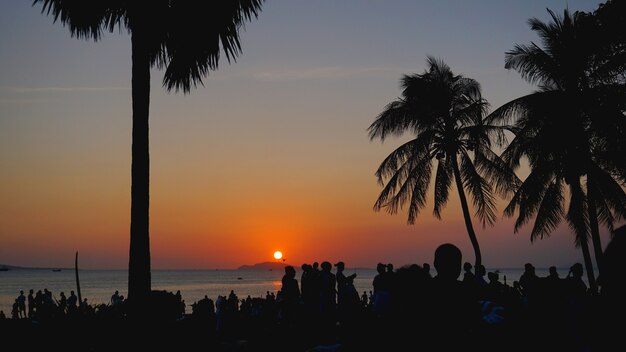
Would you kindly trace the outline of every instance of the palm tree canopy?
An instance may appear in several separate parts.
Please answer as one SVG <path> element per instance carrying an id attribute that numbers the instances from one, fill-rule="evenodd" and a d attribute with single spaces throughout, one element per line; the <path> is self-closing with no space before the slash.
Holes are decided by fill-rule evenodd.
<path id="1" fill-rule="evenodd" d="M 577 11 L 572 14 L 566 9 L 562 18 L 548 9 L 553 22 L 545 23 L 536 18 L 532 18 L 528 22 L 531 29 L 537 33 L 542 43 L 541 47 L 533 42 L 529 45 L 515 45 L 514 49 L 506 53 L 505 68 L 517 70 L 525 80 L 532 84 L 537 84 L 548 89 L 574 89 L 587 83 L 579 80 L 587 77 L 586 71 L 589 66 L 588 60 L 592 57 L 589 53 L 590 45 L 580 45 L 584 40 L 585 32 L 580 31 L 581 22 L 586 13 Z"/>
<path id="2" fill-rule="evenodd" d="M 492 112 L 488 119 L 489 123 L 511 123 L 515 117 L 513 132 L 515 137 L 501 156 L 511 168 L 518 168 L 522 157 L 526 157 L 532 170 L 513 197 L 505 210 L 505 214 L 511 216 L 519 209 L 515 231 L 536 215 L 531 240 L 549 235 L 564 217 L 576 234 L 576 244 L 587 239 L 589 228 L 585 191 L 581 186 L 582 177 L 591 176 L 592 182 L 587 184 L 599 197 L 594 200 L 600 220 L 612 229 L 614 222 L 626 216 L 626 196 L 622 188 L 626 180 L 626 170 L 623 156 L 626 146 L 626 120 L 624 113 L 626 106 L 626 90 L 624 84 L 614 77 L 620 66 L 615 64 L 614 56 L 609 57 L 599 46 L 597 18 L 588 13 L 576 12 L 572 14 L 565 10 L 562 18 L 549 10 L 552 20 L 549 24 L 535 19 L 529 20 L 529 26 L 541 37 L 542 45 L 518 45 L 506 54 L 505 67 L 519 72 L 525 80 L 540 85 L 537 91 L 509 102 Z M 563 193 L 569 185 L 570 198 L 566 213 Z"/>
<path id="3" fill-rule="evenodd" d="M 384 208 L 391 213 L 396 213 L 404 204 L 409 203 L 408 222 L 413 223 L 426 202 L 426 195 L 433 172 L 433 159 L 438 159 L 434 188 L 434 215 L 439 218 L 447 200 L 454 176 L 454 167 L 459 168 L 463 186 L 471 194 L 477 217 L 486 225 L 495 222 L 495 202 L 494 193 L 504 195 L 512 191 L 518 183 L 517 178 L 491 149 L 493 137 L 497 143 L 505 143 L 504 132 L 501 126 L 485 124 L 483 117 L 488 107 L 487 102 L 481 97 L 480 86 L 477 81 L 453 73 L 443 61 L 428 56 L 428 69 L 422 74 L 405 75 L 401 81 L 402 97 L 388 104 L 368 129 L 370 138 L 384 140 L 389 135 L 399 136 L 406 132 L 414 134 L 415 138 L 397 148 L 382 162 L 376 173 L 379 182 L 384 188 L 374 206 L 375 211 Z"/>
<path id="4" fill-rule="evenodd" d="M 169 90 L 188 92 L 202 82 L 202 78 L 208 75 L 209 71 L 217 69 L 222 50 L 229 62 L 234 61 L 241 52 L 239 30 L 247 20 L 258 16 L 263 0 L 225 0 L 217 1 L 153 0 L 147 3 L 130 0 L 34 0 L 33 4 L 42 3 L 42 11 L 68 27 L 72 35 L 80 39 L 88 39 L 99 40 L 104 32 L 111 32 L 124 29 L 133 35 L 141 35 L 141 41 L 148 53 L 151 65 L 165 70 L 163 86 Z"/>

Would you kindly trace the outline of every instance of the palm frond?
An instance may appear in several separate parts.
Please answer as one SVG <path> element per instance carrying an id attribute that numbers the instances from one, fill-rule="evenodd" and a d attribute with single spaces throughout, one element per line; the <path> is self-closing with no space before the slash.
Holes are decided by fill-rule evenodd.
<path id="1" fill-rule="evenodd" d="M 431 168 L 432 162 L 430 158 L 421 158 L 420 160 L 412 159 L 408 162 L 406 167 L 391 178 L 381 193 L 374 206 L 375 211 L 385 208 L 388 213 L 393 214 L 397 213 L 409 199 L 409 213 L 408 222 L 413 224 L 418 214 L 420 209 L 425 203 L 426 197 L 426 193 L 431 176 Z"/>
<path id="2" fill-rule="evenodd" d="M 416 124 L 413 112 L 410 110 L 406 101 L 399 99 L 390 103 L 384 108 L 383 112 L 378 115 L 373 123 L 368 128 L 368 132 L 370 140 L 378 138 L 383 142 L 388 135 L 401 135 Z"/>
<path id="3" fill-rule="evenodd" d="M 533 168 L 530 173 L 517 190 L 504 210 L 504 215 L 510 217 L 514 215 L 518 208 L 519 213 L 514 226 L 515 233 L 534 216 L 538 208 L 542 198 L 548 186 L 554 182 L 561 182 L 555 178 L 552 172 L 547 166 Z"/>
<path id="4" fill-rule="evenodd" d="M 515 45 L 514 49 L 510 50 L 505 53 L 505 69 L 513 69 L 519 73 L 523 79 L 527 81 L 531 84 L 535 84 L 539 83 L 550 86 L 557 83 L 552 75 L 555 70 L 556 66 L 550 55 L 534 43 L 530 45 Z"/>
<path id="5" fill-rule="evenodd" d="M 474 79 L 466 77 L 459 75 L 454 77 L 453 83 L 451 88 L 454 93 L 453 98 L 453 102 L 459 102 L 463 103 L 463 99 L 471 102 L 478 101 L 483 101 L 481 93 L 481 87 L 479 82 Z"/>
<path id="6" fill-rule="evenodd" d="M 591 183 L 588 182 L 587 188 L 592 187 L 596 195 L 596 203 L 600 202 L 604 204 L 597 204 L 598 209 L 609 213 L 599 214 L 602 219 L 607 219 L 607 221 L 619 221 L 626 218 L 626 193 L 623 187 L 613 178 L 611 174 L 592 164 L 589 171 L 588 181 L 591 180 Z M 608 226 L 609 222 L 605 222 Z"/>
<path id="7" fill-rule="evenodd" d="M 396 173 L 407 160 L 411 158 L 419 159 L 424 158 L 430 158 L 433 133 L 430 131 L 419 135 L 415 138 L 403 144 L 397 148 L 389 155 L 385 158 L 377 170 L 375 174 L 380 185 L 384 184 L 384 180 Z"/>
<path id="8" fill-rule="evenodd" d="M 473 136 L 477 136 L 476 138 L 484 138 L 490 142 L 495 142 L 495 145 L 499 147 L 504 147 L 508 146 L 509 142 L 508 137 L 506 132 L 511 132 L 515 131 L 514 126 L 508 125 L 494 125 L 483 123 L 478 125 L 466 127 L 467 133 L 470 139 L 474 138 Z M 490 146 L 492 143 L 480 143 L 482 144 L 486 144 Z M 479 131 L 474 131 L 476 129 Z"/>
<path id="9" fill-rule="evenodd" d="M 408 224 L 414 224 L 420 210 L 424 207 L 426 203 L 428 186 L 430 182 L 432 170 L 432 161 L 419 165 L 422 169 L 415 173 L 417 179 L 413 187 L 408 213 L 408 218 L 407 220 Z"/>
<path id="10" fill-rule="evenodd" d="M 566 217 L 569 227 L 575 232 L 575 243 L 576 247 L 579 247 L 583 241 L 587 242 L 589 237 L 589 222 L 585 195 L 579 182 L 574 182 L 569 184 L 571 197 Z"/>
<path id="11" fill-rule="evenodd" d="M 594 199 L 596 207 L 597 215 L 599 223 L 604 224 L 610 232 L 614 231 L 616 220 L 610 207 L 605 198 L 598 195 Z M 590 192 L 589 188 L 594 186 L 588 185 L 588 192 Z M 596 191 L 596 196 L 598 193 Z"/>
<path id="12" fill-rule="evenodd" d="M 452 177 L 452 172 L 450 163 L 448 158 L 439 160 L 436 173 L 434 188 L 434 205 L 433 214 L 437 219 L 441 219 L 441 210 L 446 204 L 449 198 L 449 192 L 451 187 Z"/>
<path id="13" fill-rule="evenodd" d="M 457 101 L 453 107 L 453 115 L 457 122 L 461 126 L 475 126 L 479 127 L 482 126 L 482 121 L 483 117 L 488 110 L 489 106 L 488 102 L 483 99 L 474 100 L 470 99 L 462 99 L 462 101 Z"/>
<path id="14" fill-rule="evenodd" d="M 557 90 L 550 90 L 546 91 L 537 91 L 513 100 L 492 111 L 485 119 L 485 124 L 510 124 L 520 119 L 527 121 L 533 121 L 542 120 L 545 116 L 554 112 L 555 106 L 559 106 L 564 99 L 562 92 Z M 519 129 L 519 121 L 517 125 Z"/>
<path id="15" fill-rule="evenodd" d="M 495 199 L 492 193 L 492 189 L 489 183 L 479 175 L 470 158 L 466 153 L 460 153 L 460 169 L 464 188 L 468 190 L 472 198 L 474 207 L 476 208 L 475 215 L 479 218 L 484 228 L 487 224 L 492 225 L 495 223 L 496 216 L 495 209 Z"/>
<path id="16" fill-rule="evenodd" d="M 526 138 L 524 131 L 522 129 L 510 143 L 505 150 L 501 153 L 500 157 L 503 161 L 511 170 L 517 170 L 520 166 L 520 162 L 523 156 L 526 155 L 528 148 L 532 143 L 532 139 Z"/>
<path id="17" fill-rule="evenodd" d="M 396 196 L 399 192 L 398 191 L 406 182 L 415 182 L 410 178 L 410 174 L 416 163 L 418 163 L 424 159 L 408 158 L 389 179 L 377 199 L 374 206 L 374 210 L 377 211 L 387 206 L 390 200 Z M 395 213 L 395 209 L 387 208 L 388 212 Z"/>
<path id="18" fill-rule="evenodd" d="M 41 12 L 49 16 L 52 15 L 54 23 L 58 21 L 65 26 L 69 27 L 71 35 L 79 39 L 92 39 L 97 42 L 101 37 L 104 29 L 106 29 L 107 19 L 113 20 L 112 14 L 113 10 L 106 1 L 59 0 L 34 0 L 32 4 L 33 6 L 39 3 L 43 4 Z M 119 21 L 119 17 L 115 19 Z"/>
<path id="19" fill-rule="evenodd" d="M 542 239 L 546 236 L 549 236 L 552 231 L 556 229 L 564 215 L 563 200 L 564 202 L 563 192 L 561 182 L 556 181 L 551 183 L 546 190 L 542 198 L 537 214 L 531 234 L 531 242 L 535 241 L 538 237 Z"/>
<path id="20" fill-rule="evenodd" d="M 485 147 L 481 147 L 474 150 L 474 163 L 479 173 L 485 177 L 489 183 L 494 186 L 494 191 L 500 196 L 505 198 L 516 191 L 521 184 L 521 181 L 507 163 L 503 160 L 495 153 L 490 149 Z"/>
<path id="21" fill-rule="evenodd" d="M 222 50 L 228 62 L 235 61 L 237 56 L 241 54 L 240 29 L 244 26 L 246 21 L 258 16 L 263 0 L 227 0 L 220 2 L 219 6 L 211 2 L 175 1 L 170 1 L 170 13 L 169 22 L 161 24 L 166 27 L 168 35 L 165 44 L 165 53 L 168 61 L 162 85 L 169 90 L 188 92 L 199 84 L 203 85 L 202 80 L 209 72 L 217 69 Z"/>
<path id="22" fill-rule="evenodd" d="M 428 55 L 427 58 L 427 63 L 429 68 L 427 72 L 431 75 L 437 78 L 443 77 L 443 80 L 453 75 L 450 67 L 443 60 L 439 58 L 435 58 L 434 56 Z"/>
<path id="23" fill-rule="evenodd" d="M 399 194 L 408 190 L 411 190 L 412 186 L 406 186 L 407 182 L 415 182 L 414 178 L 418 175 L 423 176 L 422 169 L 418 168 L 418 164 L 421 167 L 426 164 L 431 163 L 431 158 L 429 155 L 417 154 L 412 154 L 397 168 L 395 172 L 391 173 L 386 185 L 385 184 L 376 202 L 374 208 L 377 211 L 384 207 L 387 207 L 390 201 Z M 388 208 L 393 214 L 398 210 L 394 208 Z M 408 198 L 401 200 L 400 203 L 404 203 Z M 426 175 L 429 180 L 430 175 Z M 404 197 L 408 197 L 408 195 L 404 195 Z"/>

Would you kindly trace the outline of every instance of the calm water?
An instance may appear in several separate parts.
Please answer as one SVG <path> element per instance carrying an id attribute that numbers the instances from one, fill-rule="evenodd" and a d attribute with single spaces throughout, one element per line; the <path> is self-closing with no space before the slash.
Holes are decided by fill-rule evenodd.
<path id="1" fill-rule="evenodd" d="M 282 271 L 209 270 L 152 270 L 152 286 L 154 290 L 180 291 L 187 305 L 187 313 L 191 312 L 190 305 L 207 295 L 214 301 L 218 295 L 226 295 L 233 289 L 240 299 L 248 296 L 255 297 L 264 297 L 267 290 L 275 293 L 281 286 Z M 76 290 L 74 270 L 63 270 L 59 272 L 44 270 L 15 269 L 7 271 L 0 271 L 0 309 L 9 317 L 13 302 L 22 289 L 27 296 L 30 288 L 37 290 L 46 288 L 52 292 L 54 297 L 58 299 L 62 290 L 68 295 L 70 290 Z M 127 270 L 80 270 L 81 294 L 92 304 L 109 303 L 111 295 L 118 289 L 122 295 L 127 296 Z M 354 283 L 359 294 L 372 290 L 372 281 L 377 272 L 373 269 L 346 269 L 345 274 L 358 273 Z M 514 280 L 518 280 L 524 269 L 500 269 L 500 281 L 503 281 L 506 274 L 506 281 L 510 286 Z M 547 269 L 540 268 L 536 270 L 538 276 L 547 276 Z M 568 269 L 559 269 L 560 276 L 565 277 Z M 298 282 L 302 271 L 297 269 Z"/>

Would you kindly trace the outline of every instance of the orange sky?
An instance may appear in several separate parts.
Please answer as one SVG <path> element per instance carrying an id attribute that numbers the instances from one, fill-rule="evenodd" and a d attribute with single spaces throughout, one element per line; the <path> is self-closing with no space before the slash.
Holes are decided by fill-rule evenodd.
<path id="1" fill-rule="evenodd" d="M 401 75 L 424 70 L 426 55 L 440 56 L 457 72 L 479 80 L 484 94 L 494 108 L 533 89 L 515 73 L 504 70 L 503 55 L 516 44 L 536 40 L 525 21 L 533 15 L 545 19 L 547 6 L 560 11 L 566 3 L 551 1 L 518 4 L 496 1 L 479 6 L 444 3 L 395 2 L 393 7 L 364 3 L 358 17 L 349 3 L 268 1 L 258 20 L 247 25 L 242 35 L 243 54 L 235 65 L 224 64 L 190 95 L 168 94 L 160 87 L 161 72 L 153 71 L 151 106 L 151 228 L 153 268 L 226 268 L 272 260 L 272 252 L 282 250 L 286 261 L 299 266 L 302 262 L 343 260 L 349 266 L 373 267 L 380 261 L 397 264 L 432 262 L 433 251 L 441 242 L 455 242 L 463 251 L 465 260 L 474 260 L 454 191 L 440 222 L 432 217 L 432 202 L 427 205 L 414 227 L 406 225 L 406 214 L 373 213 L 372 206 L 380 190 L 373 173 L 385 156 L 402 142 L 392 138 L 383 143 L 368 141 L 366 129 L 385 105 L 400 95 L 398 84 Z M 8 0 L 0 15 L 0 164 L 0 264 L 60 267 L 72 267 L 74 251 L 79 250 L 84 268 L 127 268 L 128 259 L 130 200 L 130 46 L 128 36 L 115 33 L 96 43 L 71 39 L 67 30 L 30 7 L 30 2 Z M 527 229 L 513 236 L 511 220 L 503 220 L 487 231 L 475 224 L 487 267 L 520 267 L 528 260 L 540 265 L 567 265 L 582 260 L 568 228 L 560 228 L 550 239 L 530 244 Z M 569 9 L 592 9 L 596 5 L 574 0 Z"/>

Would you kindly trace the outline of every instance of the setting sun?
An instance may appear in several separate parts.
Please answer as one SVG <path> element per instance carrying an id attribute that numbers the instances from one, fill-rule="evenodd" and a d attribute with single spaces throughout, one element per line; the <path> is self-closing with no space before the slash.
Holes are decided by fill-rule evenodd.
<path id="1" fill-rule="evenodd" d="M 274 252 L 273 257 L 274 255 L 274 258 L 278 260 L 282 258 L 283 254 L 281 253 L 283 252 L 278 251 Z"/>

